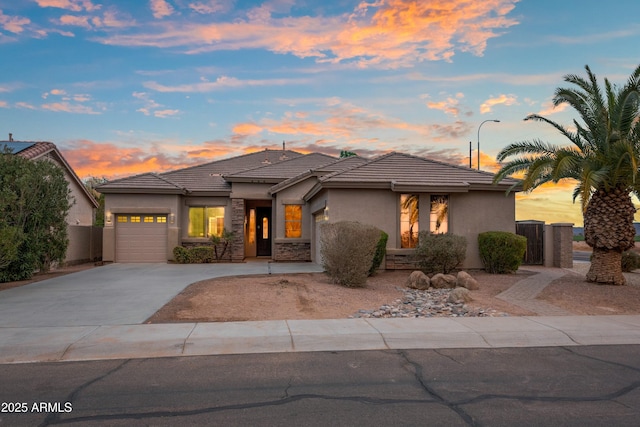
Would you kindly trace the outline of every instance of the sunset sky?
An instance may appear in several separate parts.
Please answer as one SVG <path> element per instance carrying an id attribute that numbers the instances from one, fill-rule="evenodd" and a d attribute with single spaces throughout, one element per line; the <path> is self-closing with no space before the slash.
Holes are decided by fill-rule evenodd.
<path id="1" fill-rule="evenodd" d="M 570 126 L 575 115 L 571 110 L 551 107 L 550 100 L 566 73 L 583 74 L 586 63 L 600 77 L 622 85 L 640 61 L 640 1 L 620 0 L 609 3 L 598 0 L 339 0 L 335 1 L 161 0 L 0 0 L 0 139 L 53 141 L 82 178 L 91 176 L 112 178 L 152 171 L 161 172 L 265 148 L 280 148 L 285 140 L 288 149 L 336 154 L 345 149 L 367 157 L 391 151 L 406 152 L 464 165 L 469 165 L 469 141 L 473 143 L 473 168 L 476 164 L 478 129 L 483 120 L 498 119 L 481 126 L 481 168 L 495 171 L 495 154 L 508 143 L 536 138 L 564 145 L 565 141 L 549 127 L 521 120 L 529 113 L 539 113 Z M 583 224 L 579 204 L 571 204 L 572 182 L 517 196 L 517 218 Z"/>

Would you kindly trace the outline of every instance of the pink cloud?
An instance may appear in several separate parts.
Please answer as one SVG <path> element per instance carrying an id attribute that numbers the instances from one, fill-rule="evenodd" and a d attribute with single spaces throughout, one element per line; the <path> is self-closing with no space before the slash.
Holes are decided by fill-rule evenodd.
<path id="1" fill-rule="evenodd" d="M 409 0 L 386 0 L 373 3 L 362 3 L 351 13 L 333 17 L 305 16 L 298 17 L 274 15 L 274 7 L 263 6 L 249 10 L 245 18 L 223 23 L 197 24 L 178 21 L 166 23 L 159 32 L 106 36 L 100 40 L 105 44 L 166 47 L 185 47 L 189 53 L 219 50 L 264 49 L 277 53 L 316 58 L 318 62 L 338 63 L 349 62 L 361 67 L 402 67 L 429 60 L 451 60 L 456 51 L 466 51 L 476 55 L 482 55 L 489 39 L 499 36 L 506 28 L 518 24 L 515 19 L 507 17 L 518 0 L 488 0 L 480 2 L 465 0 L 438 0 L 417 2 Z"/>
<path id="2" fill-rule="evenodd" d="M 22 17 L 15 16 L 11 16 L 5 15 L 0 9 L 0 27 L 7 31 L 15 34 L 19 34 L 23 32 L 26 26 L 31 23 L 30 19 Z"/>
<path id="3" fill-rule="evenodd" d="M 260 80 L 256 79 L 248 80 L 242 80 L 234 77 L 222 76 L 211 82 L 208 81 L 172 86 L 163 85 L 153 81 L 143 83 L 144 87 L 160 92 L 209 92 L 226 88 L 234 88 L 256 86 L 278 86 L 294 84 L 305 84 L 311 80 L 302 78 L 292 79 L 268 79 Z"/>
<path id="4" fill-rule="evenodd" d="M 86 11 L 93 11 L 101 8 L 101 5 L 95 5 L 89 0 L 35 0 L 37 4 L 41 7 L 47 7 L 58 8 L 78 12 L 85 10 Z"/>
<path id="5" fill-rule="evenodd" d="M 493 107 L 497 105 L 504 105 L 508 106 L 512 105 L 517 104 L 517 97 L 514 95 L 508 95 L 502 94 L 497 97 L 488 99 L 480 105 L 480 110 L 481 114 L 483 114 L 491 112 Z"/>
<path id="6" fill-rule="evenodd" d="M 87 16 L 64 15 L 59 18 L 58 22 L 62 25 L 75 26 L 84 27 L 82 28 L 91 29 L 92 25 L 89 22 L 89 17 Z"/>
<path id="7" fill-rule="evenodd" d="M 541 105 L 542 109 L 537 114 L 541 115 L 542 116 L 546 116 L 559 113 L 566 110 L 569 106 L 568 104 L 564 103 L 557 106 L 554 106 L 552 102 L 548 101 L 549 102 L 546 102 Z"/>
<path id="8" fill-rule="evenodd" d="M 91 107 L 83 105 L 77 104 L 72 104 L 66 101 L 62 102 L 59 102 L 44 104 L 41 107 L 46 110 L 57 112 L 63 112 L 79 114 L 100 114 L 100 112 L 94 111 Z"/>
<path id="9" fill-rule="evenodd" d="M 152 11 L 154 18 L 159 19 L 172 15 L 174 11 L 173 7 L 165 0 L 150 0 L 150 7 Z"/>

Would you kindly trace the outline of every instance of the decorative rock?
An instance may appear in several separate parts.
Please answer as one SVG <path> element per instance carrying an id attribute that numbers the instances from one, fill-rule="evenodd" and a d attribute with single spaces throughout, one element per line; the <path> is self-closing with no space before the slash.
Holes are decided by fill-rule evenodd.
<path id="1" fill-rule="evenodd" d="M 407 287 L 412 289 L 425 290 L 430 287 L 430 281 L 428 277 L 421 271 L 417 270 L 412 272 L 407 280 Z"/>
<path id="2" fill-rule="evenodd" d="M 461 287 L 453 289 L 439 289 L 419 290 L 398 288 L 405 296 L 401 299 L 397 299 L 391 304 L 386 304 L 374 309 L 363 309 L 348 317 L 351 318 L 420 318 L 443 317 L 502 317 L 508 315 L 489 308 L 479 308 L 473 309 L 464 304 L 464 297 L 460 297 L 459 293 L 469 294 L 466 288 Z M 458 293 L 452 297 L 453 292 Z"/>
<path id="3" fill-rule="evenodd" d="M 451 291 L 448 298 L 448 302 L 452 303 L 469 302 L 473 300 L 470 294 L 470 290 L 465 287 L 457 287 Z"/>
<path id="4" fill-rule="evenodd" d="M 457 280 L 455 276 L 447 274 L 438 273 L 431 278 L 431 286 L 437 289 L 451 288 L 455 288 Z"/>
<path id="5" fill-rule="evenodd" d="M 469 290 L 478 290 L 479 286 L 477 280 L 471 276 L 471 275 L 464 271 L 460 271 L 457 275 L 456 286 L 465 288 Z"/>

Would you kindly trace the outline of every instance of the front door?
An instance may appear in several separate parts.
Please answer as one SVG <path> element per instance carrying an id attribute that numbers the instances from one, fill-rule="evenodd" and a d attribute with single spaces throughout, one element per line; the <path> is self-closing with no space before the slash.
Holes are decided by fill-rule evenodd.
<path id="1" fill-rule="evenodd" d="M 271 256 L 271 207 L 256 207 L 256 246 L 257 256 Z"/>

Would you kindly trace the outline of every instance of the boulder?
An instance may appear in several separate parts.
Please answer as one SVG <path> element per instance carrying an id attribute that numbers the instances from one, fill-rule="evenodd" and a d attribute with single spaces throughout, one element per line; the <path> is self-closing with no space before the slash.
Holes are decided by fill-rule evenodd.
<path id="1" fill-rule="evenodd" d="M 452 275 L 439 273 L 434 275 L 431 279 L 431 285 L 435 288 L 441 289 L 446 288 L 456 288 L 457 277 Z"/>
<path id="2" fill-rule="evenodd" d="M 479 286 L 477 280 L 471 276 L 471 275 L 464 271 L 460 271 L 457 275 L 456 286 L 465 288 L 469 290 L 478 290 Z"/>
<path id="3" fill-rule="evenodd" d="M 448 302 L 451 303 L 464 303 L 469 302 L 473 300 L 470 292 L 468 288 L 462 287 L 458 287 L 453 289 L 449 295 Z"/>
<path id="4" fill-rule="evenodd" d="M 407 280 L 406 285 L 408 288 L 422 290 L 427 290 L 430 286 L 430 282 L 429 277 L 425 275 L 422 271 L 413 271 Z"/>

